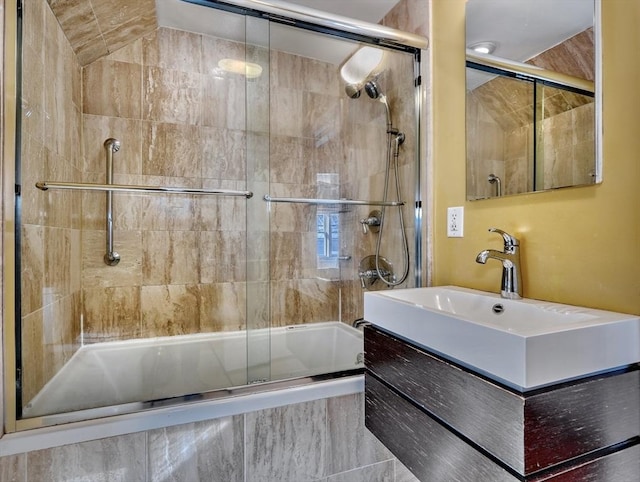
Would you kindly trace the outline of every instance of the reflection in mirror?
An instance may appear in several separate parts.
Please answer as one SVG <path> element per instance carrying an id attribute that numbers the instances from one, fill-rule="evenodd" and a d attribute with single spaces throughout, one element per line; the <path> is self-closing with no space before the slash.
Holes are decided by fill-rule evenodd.
<path id="1" fill-rule="evenodd" d="M 472 200 L 595 183 L 600 181 L 599 164 L 596 159 L 596 108 L 594 83 L 596 67 L 593 24 L 594 0 L 568 0 L 561 2 L 545 0 L 469 0 L 467 4 L 467 199 Z"/>

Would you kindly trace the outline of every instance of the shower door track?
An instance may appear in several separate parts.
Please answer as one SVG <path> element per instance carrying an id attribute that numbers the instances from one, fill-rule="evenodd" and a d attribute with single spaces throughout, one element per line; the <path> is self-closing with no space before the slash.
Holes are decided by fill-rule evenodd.
<path id="1" fill-rule="evenodd" d="M 249 15 L 263 17 L 275 22 L 315 31 L 366 42 L 407 51 L 415 51 L 428 48 L 428 38 L 421 36 L 373 23 L 361 21 L 351 18 L 315 9 L 274 0 L 181 0 L 186 2 L 213 8 Z"/>

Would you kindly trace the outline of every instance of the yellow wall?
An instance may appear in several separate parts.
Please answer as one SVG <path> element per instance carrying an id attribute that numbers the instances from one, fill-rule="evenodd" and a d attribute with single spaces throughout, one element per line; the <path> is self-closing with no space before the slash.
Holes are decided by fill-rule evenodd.
<path id="1" fill-rule="evenodd" d="M 596 186 L 576 188 L 499 199 L 469 202 L 465 200 L 465 156 L 464 133 L 465 126 L 464 17 L 465 0 L 432 0 L 431 46 L 433 87 L 434 233 L 433 285 L 452 284 L 495 292 L 500 289 L 501 265 L 491 259 L 485 266 L 475 263 L 475 255 L 484 248 L 502 248 L 502 238 L 486 230 L 494 225 L 521 238 L 524 293 L 526 297 L 640 314 L 640 88 L 640 30 L 640 2 L 633 0 L 604 0 L 602 5 L 603 91 L 603 184 Z M 465 206 L 464 238 L 446 238 L 446 210 L 448 206 Z"/>

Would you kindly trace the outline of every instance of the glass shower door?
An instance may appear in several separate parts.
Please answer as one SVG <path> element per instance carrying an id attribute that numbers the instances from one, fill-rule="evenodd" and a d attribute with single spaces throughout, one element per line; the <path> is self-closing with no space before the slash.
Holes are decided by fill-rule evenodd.
<path id="1" fill-rule="evenodd" d="M 17 418 L 35 418 L 111 406 L 109 413 L 134 410 L 143 403 L 247 384 L 247 252 L 257 247 L 247 241 L 247 204 L 263 204 L 259 199 L 247 199 L 248 173 L 260 170 L 255 166 L 247 167 L 247 145 L 260 150 L 260 136 L 248 136 L 246 108 L 250 87 L 265 88 L 253 80 L 254 72 L 237 67 L 253 51 L 245 43 L 245 16 L 198 7 L 203 16 L 216 12 L 207 26 L 222 25 L 233 37 L 161 26 L 110 55 L 81 66 L 46 0 L 26 3 L 23 48 L 23 99 L 20 165 L 17 176 L 22 189 L 17 225 L 21 296 L 17 322 Z M 120 255 L 119 263 L 105 263 L 105 245 L 110 224 L 114 248 Z M 106 153 L 106 139 L 118 139 L 119 150 Z M 105 190 L 112 193 L 112 209 L 109 217 Z M 107 174 L 107 153 L 112 155 L 113 175 Z M 41 19 L 49 26 L 43 32 L 34 21 Z M 47 182 L 48 190 L 35 188 L 38 183 Z"/>
<path id="2" fill-rule="evenodd" d="M 290 378 L 296 375 L 314 375 L 359 368 L 362 349 L 361 335 L 351 324 L 363 316 L 363 292 L 361 276 L 361 260 L 375 256 L 379 229 L 374 226 L 364 232 L 361 220 L 382 209 L 386 190 L 385 223 L 379 255 L 395 268 L 388 280 L 400 280 L 405 269 L 410 272 L 402 287 L 414 286 L 414 209 L 416 172 L 417 126 L 414 77 L 415 59 L 411 53 L 375 48 L 385 60 L 381 68 L 371 79 L 380 91 L 378 98 L 370 98 L 362 84 L 359 98 L 347 94 L 347 83 L 341 75 L 341 66 L 367 44 L 279 24 L 270 26 L 270 61 L 269 204 L 270 317 L 272 330 L 272 379 Z M 402 208 L 405 221 L 404 230 L 411 250 L 405 254 L 399 213 Z M 389 155 L 389 146 L 402 133 L 398 156 Z M 395 188 L 395 161 L 403 199 L 397 199 Z M 388 288 L 383 280 L 367 283 L 370 289 Z M 389 117 L 394 119 L 393 132 L 387 134 Z M 390 205 L 399 201 L 406 203 L 401 207 Z M 390 168 L 387 190 L 385 184 L 389 164 Z"/>
<path id="3" fill-rule="evenodd" d="M 397 280 L 416 252 L 404 260 L 402 232 L 412 240 L 417 160 L 414 53 L 384 48 L 385 67 L 369 79 L 376 87 L 356 98 L 339 73 L 343 63 L 366 44 L 252 16 L 186 3 L 181 7 L 197 9 L 198 26 L 164 25 L 97 60 L 81 65 L 46 0 L 25 3 L 22 98 L 16 252 L 20 271 L 20 301 L 16 318 L 17 417 L 19 429 L 133 411 L 203 397 L 225 396 L 229 388 L 277 380 L 332 374 L 362 368 L 362 334 L 350 325 L 363 316 L 362 259 L 379 254 L 396 270 L 388 278 Z M 360 222 L 381 209 L 396 179 L 395 163 L 403 194 L 389 197 L 379 248 L 377 230 Z M 389 145 L 394 138 L 399 151 L 390 157 Z M 120 255 L 105 258 L 107 244 Z M 413 285 L 413 264 L 408 277 L 402 287 Z M 401 208 L 407 221 L 403 229 L 398 217 Z M 387 288 L 374 280 L 367 289 Z M 48 26 L 38 30 L 37 18 Z"/>

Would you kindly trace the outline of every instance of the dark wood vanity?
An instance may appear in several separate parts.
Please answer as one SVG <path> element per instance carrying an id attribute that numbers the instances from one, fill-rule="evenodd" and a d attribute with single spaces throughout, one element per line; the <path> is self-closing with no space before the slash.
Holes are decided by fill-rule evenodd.
<path id="1" fill-rule="evenodd" d="M 365 360 L 366 426 L 423 482 L 484 482 L 543 481 L 566 482 L 640 482 L 640 363 L 621 370 L 524 392 L 505 386 L 396 337 L 372 325 L 365 326 Z"/>

